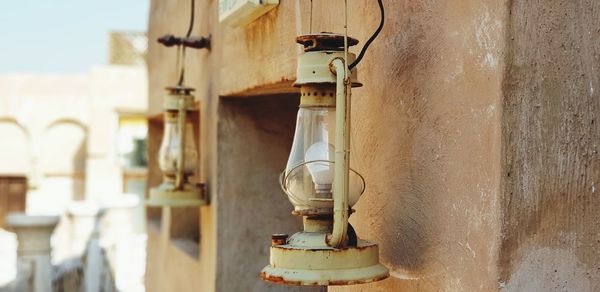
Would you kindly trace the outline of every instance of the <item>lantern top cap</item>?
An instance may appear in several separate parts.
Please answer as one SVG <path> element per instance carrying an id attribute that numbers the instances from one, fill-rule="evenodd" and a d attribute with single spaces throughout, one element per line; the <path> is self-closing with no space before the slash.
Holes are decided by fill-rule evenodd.
<path id="1" fill-rule="evenodd" d="M 192 91 L 196 91 L 195 90 L 194 88 L 179 85 L 173 86 L 172 86 L 164 88 L 171 94 L 184 95 L 189 95 Z"/>
<path id="2" fill-rule="evenodd" d="M 344 51 L 344 35 L 327 32 L 320 32 L 322 33 L 309 34 L 301 35 L 296 38 L 296 42 L 304 46 L 304 52 L 315 51 Z M 348 46 L 353 46 L 358 44 L 358 40 L 348 36 Z"/>

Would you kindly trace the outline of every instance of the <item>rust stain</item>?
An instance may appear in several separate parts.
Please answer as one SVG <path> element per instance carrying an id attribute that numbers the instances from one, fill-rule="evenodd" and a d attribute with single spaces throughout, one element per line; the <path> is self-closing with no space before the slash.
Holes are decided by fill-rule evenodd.
<path id="1" fill-rule="evenodd" d="M 346 281 L 330 281 L 328 282 L 328 286 L 339 286 L 348 285 L 363 284 L 380 281 L 389 277 L 389 274 L 383 276 L 371 279 L 358 280 Z"/>
<path id="2" fill-rule="evenodd" d="M 276 284 L 287 285 L 291 285 L 300 286 L 304 284 L 300 281 L 296 281 L 286 280 L 282 277 L 278 276 L 270 276 L 265 273 L 266 272 L 261 272 L 260 274 L 260 278 L 265 281 L 267 281 Z"/>
<path id="3" fill-rule="evenodd" d="M 334 248 L 330 249 L 326 248 L 317 248 L 303 249 L 304 251 L 311 252 L 324 252 L 337 253 L 346 251 L 350 249 L 353 249 L 358 251 L 359 252 L 364 252 L 368 249 L 366 248 L 372 247 L 372 245 L 367 245 L 363 246 L 350 246 L 342 248 Z M 291 249 L 284 247 L 278 247 L 283 250 L 281 251 L 284 252 L 294 252 L 295 250 L 296 249 Z M 280 245 L 282 244 L 277 244 Z"/>
<path id="4" fill-rule="evenodd" d="M 273 234 L 271 237 L 271 242 L 272 246 L 285 245 L 287 242 L 288 235 L 286 234 Z"/>
<path id="5" fill-rule="evenodd" d="M 296 42 L 304 46 L 304 52 L 313 51 L 325 51 L 323 50 L 339 51 L 343 50 L 344 41 L 344 37 L 343 35 L 325 32 L 321 32 L 323 33 L 310 34 L 298 36 L 296 39 Z M 353 46 L 358 44 L 358 40 L 348 36 L 348 46 Z"/>
<path id="6" fill-rule="evenodd" d="M 303 286 L 341 286 L 348 285 L 363 284 L 380 281 L 385 279 L 389 277 L 389 274 L 382 276 L 370 279 L 356 280 L 341 280 L 333 281 L 335 280 L 326 281 L 326 284 L 320 284 L 322 283 L 311 281 L 313 282 L 305 281 L 307 282 L 292 280 L 287 280 L 283 277 L 279 276 L 268 276 L 265 272 L 261 272 L 260 277 L 262 280 L 276 284 L 284 285 Z"/>

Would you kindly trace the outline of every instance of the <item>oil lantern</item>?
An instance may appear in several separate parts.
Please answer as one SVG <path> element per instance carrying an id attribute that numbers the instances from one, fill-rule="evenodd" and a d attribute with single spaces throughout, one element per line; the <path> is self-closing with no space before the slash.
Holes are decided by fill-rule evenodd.
<path id="1" fill-rule="evenodd" d="M 356 39 L 341 35 L 328 33 L 301 35 L 296 39 L 305 49 L 298 59 L 296 87 L 300 87 L 301 98 L 293 144 L 286 168 L 280 178 L 281 185 L 294 207 L 293 214 L 303 218 L 304 230 L 291 236 L 280 234 L 273 235 L 270 251 L 270 264 L 263 269 L 260 276 L 263 280 L 276 283 L 294 285 L 345 285 L 365 283 L 381 280 L 389 276 L 389 270 L 379 263 L 379 253 L 377 244 L 359 239 L 348 221 L 353 206 L 365 189 L 365 182 L 362 176 L 350 167 L 350 104 L 351 88 L 363 86 L 357 79 L 356 67 L 350 70 L 348 65 L 355 61 L 355 55 L 348 52 L 347 48 L 358 43 Z"/>
<path id="2" fill-rule="evenodd" d="M 191 112 L 196 110 L 194 104 L 193 88 L 181 86 L 167 87 L 167 94 L 164 99 L 164 129 L 158 157 L 159 166 L 163 175 L 163 183 L 151 190 L 146 204 L 150 206 L 163 206 L 188 207 L 205 205 L 206 201 L 204 197 L 204 185 L 193 183 L 190 180 L 197 168 L 198 152 L 195 143 L 194 130 L 191 118 Z"/>

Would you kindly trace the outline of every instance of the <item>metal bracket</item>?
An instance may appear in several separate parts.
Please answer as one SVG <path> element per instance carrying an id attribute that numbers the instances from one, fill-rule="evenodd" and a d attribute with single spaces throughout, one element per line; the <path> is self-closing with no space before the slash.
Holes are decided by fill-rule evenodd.
<path id="1" fill-rule="evenodd" d="M 161 37 L 157 39 L 159 43 L 167 47 L 177 46 L 181 46 L 189 48 L 200 49 L 204 48 L 209 49 L 211 48 L 211 34 L 206 37 L 179 37 L 172 35 L 168 34 Z"/>

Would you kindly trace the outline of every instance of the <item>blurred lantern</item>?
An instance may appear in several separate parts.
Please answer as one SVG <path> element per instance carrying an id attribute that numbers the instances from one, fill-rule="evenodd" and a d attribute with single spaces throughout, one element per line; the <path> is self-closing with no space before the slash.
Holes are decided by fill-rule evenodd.
<path id="1" fill-rule="evenodd" d="M 269 267 L 265 267 L 261 273 L 261 279 L 271 282 L 298 285 L 344 285 L 366 283 L 380 280 L 389 276 L 388 270 L 380 264 L 377 245 L 357 238 L 353 229 L 348 222 L 348 217 L 365 188 L 365 182 L 360 174 L 349 168 L 350 156 L 350 88 L 362 86 L 357 80 L 356 69 L 350 70 L 347 64 L 355 61 L 355 56 L 347 51 L 347 47 L 357 44 L 357 40 L 336 34 L 322 33 L 299 36 L 296 41 L 304 46 L 304 53 L 298 57 L 297 79 L 294 86 L 300 87 L 301 99 L 294 139 L 287 166 L 281 177 L 281 185 L 294 207 L 294 214 L 303 217 L 304 230 L 289 237 L 282 234 L 273 235 Z"/>
<path id="2" fill-rule="evenodd" d="M 168 93 L 164 100 L 164 128 L 162 141 L 159 152 L 158 162 L 163 175 L 163 183 L 157 187 L 151 189 L 149 198 L 146 203 L 150 206 L 198 206 L 207 204 L 204 198 L 203 185 L 190 182 L 190 178 L 195 174 L 197 168 L 198 154 L 195 143 L 194 128 L 191 119 L 191 112 L 195 111 L 194 98 L 191 93 L 194 89 L 182 86 L 167 87 Z"/>

